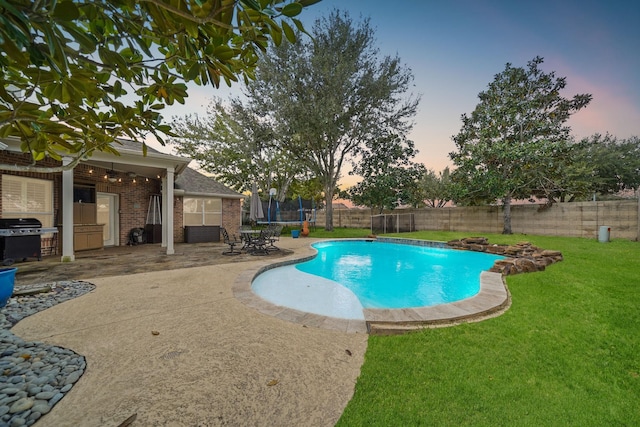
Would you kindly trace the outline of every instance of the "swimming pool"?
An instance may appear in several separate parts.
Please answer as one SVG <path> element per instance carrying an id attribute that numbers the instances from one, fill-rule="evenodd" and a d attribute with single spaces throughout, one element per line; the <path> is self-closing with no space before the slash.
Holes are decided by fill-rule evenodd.
<path id="1" fill-rule="evenodd" d="M 364 319 L 363 311 L 367 309 L 398 309 L 418 307 L 430 307 L 462 300 L 472 297 L 480 292 L 480 273 L 489 269 L 500 256 L 466 251 L 365 240 L 324 241 L 313 245 L 318 252 L 316 257 L 303 263 L 278 267 L 266 271 L 254 278 L 252 285 L 253 292 L 271 303 L 311 313 L 341 318 Z"/>

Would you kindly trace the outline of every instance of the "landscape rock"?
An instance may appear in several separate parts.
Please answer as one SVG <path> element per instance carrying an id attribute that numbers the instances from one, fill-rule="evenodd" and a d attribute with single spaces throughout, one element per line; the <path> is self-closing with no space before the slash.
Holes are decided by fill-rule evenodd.
<path id="1" fill-rule="evenodd" d="M 520 242 L 514 245 L 506 245 L 490 244 L 486 238 L 482 237 L 471 237 L 447 242 L 448 246 L 455 249 L 476 251 L 506 256 L 507 258 L 496 261 L 489 271 L 500 273 L 505 276 L 521 273 L 540 271 L 544 271 L 546 267 L 552 264 L 563 260 L 562 252 L 550 250 L 544 250 L 528 242 Z"/>

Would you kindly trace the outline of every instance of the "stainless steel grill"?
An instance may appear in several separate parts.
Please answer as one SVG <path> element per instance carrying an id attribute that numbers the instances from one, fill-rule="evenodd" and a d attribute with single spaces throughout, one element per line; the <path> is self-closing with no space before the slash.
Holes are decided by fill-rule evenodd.
<path id="1" fill-rule="evenodd" d="M 41 235 L 49 233 L 58 233 L 57 228 L 49 228 L 43 227 L 40 221 L 35 218 L 0 218 L 0 254 L 3 265 L 11 265 L 18 259 L 26 260 L 27 258 L 34 257 L 40 260 L 42 259 L 41 248 Z"/>

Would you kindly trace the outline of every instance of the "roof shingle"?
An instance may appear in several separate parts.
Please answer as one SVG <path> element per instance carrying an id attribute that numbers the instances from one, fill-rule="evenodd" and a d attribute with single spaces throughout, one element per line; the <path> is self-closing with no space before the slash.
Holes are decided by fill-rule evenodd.
<path id="1" fill-rule="evenodd" d="M 206 176 L 195 170 L 188 167 L 175 179 L 175 188 L 184 190 L 185 194 L 210 194 L 220 196 L 226 196 L 232 198 L 242 198 L 245 196 L 233 190 L 218 182 L 211 177 Z"/>

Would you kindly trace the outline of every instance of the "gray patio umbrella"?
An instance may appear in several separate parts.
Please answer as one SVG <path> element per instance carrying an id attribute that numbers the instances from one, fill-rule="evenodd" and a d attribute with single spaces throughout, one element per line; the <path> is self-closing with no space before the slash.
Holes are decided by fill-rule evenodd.
<path id="1" fill-rule="evenodd" d="M 256 221 L 259 219 L 264 218 L 264 214 L 261 201 L 258 194 L 257 185 L 254 181 L 252 187 L 250 202 L 250 213 L 249 217 L 251 221 Z"/>

